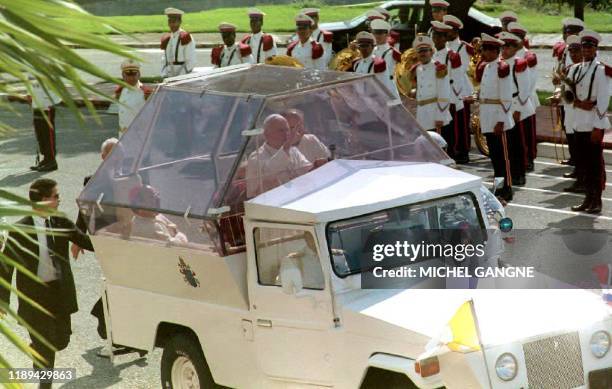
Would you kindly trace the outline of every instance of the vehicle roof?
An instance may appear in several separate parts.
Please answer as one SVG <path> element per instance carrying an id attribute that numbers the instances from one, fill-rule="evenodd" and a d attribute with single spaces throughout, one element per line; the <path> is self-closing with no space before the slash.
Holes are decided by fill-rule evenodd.
<path id="1" fill-rule="evenodd" d="M 251 219 L 281 222 L 311 224 L 344 219 L 402 205 L 409 204 L 471 190 L 481 185 L 481 178 L 437 163 L 421 163 L 362 160 L 334 160 L 321 167 L 272 190 L 264 193 L 245 203 L 246 216 Z"/>

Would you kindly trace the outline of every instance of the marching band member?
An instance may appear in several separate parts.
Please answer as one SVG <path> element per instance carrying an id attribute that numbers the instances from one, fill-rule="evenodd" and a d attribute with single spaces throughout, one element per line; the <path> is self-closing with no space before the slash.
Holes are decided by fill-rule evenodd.
<path id="1" fill-rule="evenodd" d="M 571 207 L 572 211 L 582 211 L 593 214 L 599 214 L 602 209 L 601 195 L 604 188 L 606 179 L 603 156 L 603 132 L 611 126 L 607 116 L 607 110 L 609 102 L 609 90 L 608 77 L 612 77 L 612 68 L 601 63 L 596 59 L 597 47 L 602 37 L 595 31 L 585 30 L 580 33 L 583 61 L 572 74 L 571 82 L 575 84 L 574 117 L 577 154 L 576 166 L 579 174 L 584 174 L 586 190 L 586 195 L 582 204 Z"/>
<path id="2" fill-rule="evenodd" d="M 213 48 L 211 52 L 211 63 L 217 68 L 246 63 L 254 64 L 255 62 L 252 53 L 251 48 L 248 44 L 240 42 L 236 43 L 236 26 L 229 23 L 221 23 L 218 27 L 222 37 L 224 44 Z"/>
<path id="3" fill-rule="evenodd" d="M 489 154 L 494 170 L 495 177 L 505 177 L 504 187 L 497 194 L 506 201 L 511 201 L 513 194 L 506 132 L 515 127 L 511 112 L 512 104 L 512 79 L 510 75 L 510 66 L 499 58 L 500 48 L 505 42 L 484 33 L 481 35 L 482 43 L 481 50 L 483 60 L 478 67 L 476 73 L 477 80 L 481 83 L 479 92 L 481 129 L 487 140 L 489 148 Z"/>
<path id="4" fill-rule="evenodd" d="M 136 89 L 125 88 L 120 85 L 115 91 L 115 97 L 119 103 L 118 111 L 119 131 L 119 138 L 123 135 L 140 110 L 144 105 L 146 100 L 152 94 L 153 90 L 140 82 L 140 65 L 135 61 L 128 59 L 121 64 L 122 76 L 123 80 Z"/>
<path id="5" fill-rule="evenodd" d="M 315 8 L 305 8 L 301 13 L 309 16 L 312 20 L 312 31 L 311 35 L 315 42 L 319 43 L 323 47 L 324 51 L 324 62 L 326 66 L 330 61 L 333 55 L 333 50 L 332 46 L 333 40 L 333 33 L 320 29 L 318 25 L 319 23 L 319 9 Z"/>
<path id="6" fill-rule="evenodd" d="M 195 65 L 196 45 L 192 35 L 180 28 L 184 12 L 175 8 L 166 8 L 165 13 L 168 19 L 168 25 L 171 32 L 162 35 L 160 48 L 164 53 L 161 58 L 162 65 L 161 70 L 161 75 L 163 78 L 176 76 L 190 73 L 193 69 Z"/>
<path id="7" fill-rule="evenodd" d="M 527 32 L 526 28 L 516 22 L 512 22 L 508 24 L 508 31 L 521 39 L 518 43 L 519 49 L 516 54 L 516 57 L 525 59 L 529 69 L 530 87 L 530 99 L 534 109 L 537 109 L 540 105 L 536 89 L 537 83 L 537 57 L 534 51 L 530 51 L 525 45 Z M 537 142 L 536 138 L 537 130 L 537 125 L 536 114 L 531 116 L 529 121 L 524 123 L 523 126 L 525 133 L 525 140 L 527 148 L 527 158 L 528 162 L 526 170 L 530 172 L 534 170 L 534 161 L 537 156 Z"/>
<path id="8" fill-rule="evenodd" d="M 515 12 L 511 11 L 504 11 L 499 17 L 499 19 L 502 25 L 502 31 L 508 31 L 508 24 L 512 22 L 518 22 L 518 16 Z"/>
<path id="9" fill-rule="evenodd" d="M 251 33 L 246 35 L 241 41 L 241 43 L 249 45 L 254 59 L 254 63 L 265 63 L 266 59 L 276 55 L 277 51 L 276 43 L 272 35 L 262 32 L 263 21 L 265 13 L 255 8 L 253 8 L 248 11 L 250 22 Z"/>
<path id="10" fill-rule="evenodd" d="M 373 53 L 375 56 L 381 58 L 385 61 L 391 83 L 395 89 L 396 87 L 394 81 L 395 65 L 401 61 L 401 54 L 399 51 L 389 44 L 389 32 L 391 27 L 389 23 L 383 20 L 374 20 L 370 25 L 372 32 L 376 41 L 376 46 Z"/>
<path id="11" fill-rule="evenodd" d="M 312 31 L 313 20 L 308 15 L 300 14 L 295 18 L 297 40 L 288 45 L 287 50 L 287 55 L 295 58 L 307 68 L 323 70 L 327 69 L 327 64 L 325 61 L 323 46 L 315 41 L 312 37 Z"/>
<path id="12" fill-rule="evenodd" d="M 368 74 L 375 74 L 378 79 L 397 97 L 400 97 L 395 86 L 391 81 L 384 59 L 377 57 L 373 54 L 375 42 L 374 35 L 366 31 L 362 31 L 357 34 L 356 39 L 359 51 L 363 57 L 354 61 L 352 65 L 352 71 L 357 73 Z"/>
<path id="13" fill-rule="evenodd" d="M 446 14 L 447 16 L 449 3 L 444 0 L 431 0 L 430 2 L 432 13 L 432 21 L 436 21 L 442 23 L 443 23 L 443 19 Z M 427 34 L 431 37 L 434 30 L 430 27 Z"/>
<path id="14" fill-rule="evenodd" d="M 557 93 L 560 93 L 561 85 L 562 81 L 559 75 L 565 69 L 573 64 L 567 50 L 567 39 L 571 36 L 577 36 L 584 28 L 584 23 L 582 20 L 575 18 L 564 18 L 563 23 L 562 32 L 563 36 L 563 40 L 554 44 L 553 47 L 553 56 L 555 63 L 553 77 L 552 81 Z M 566 135 L 567 142 L 570 149 L 570 159 L 562 162 L 562 164 L 571 165 L 575 165 L 575 157 L 573 156 L 572 149 L 575 150 L 575 142 L 573 133 L 569 134 L 564 126 L 565 120 L 565 105 L 559 106 L 561 125 Z"/>
<path id="15" fill-rule="evenodd" d="M 512 113 L 515 126 L 507 132 L 509 143 L 512 179 L 513 185 L 521 186 L 525 184 L 525 174 L 528 156 L 527 155 L 528 150 L 525 133 L 532 118 L 535 114 L 535 109 L 530 99 L 531 85 L 530 69 L 528 67 L 527 60 L 516 55 L 522 41 L 521 38 L 509 32 L 502 32 L 499 36 L 500 40 L 505 42 L 502 51 L 502 59 L 510 68 L 510 72 L 512 79 Z"/>
<path id="16" fill-rule="evenodd" d="M 439 133 L 443 127 L 451 122 L 451 116 L 449 111 L 450 101 L 450 84 L 447 67 L 442 63 L 432 60 L 433 54 L 433 40 L 428 36 L 418 35 L 414 41 L 413 46 L 417 52 L 419 63 L 415 64 L 410 71 L 412 78 L 416 85 L 416 91 L 415 95 L 417 103 L 417 121 L 424 130 L 434 130 Z"/>
<path id="17" fill-rule="evenodd" d="M 570 152 L 570 156 L 576 155 L 575 132 L 574 112 L 573 101 L 568 100 L 562 96 L 562 90 L 560 87 L 553 97 L 552 104 L 558 104 L 562 98 L 562 106 L 564 114 L 563 121 L 563 128 L 565 129 L 568 147 Z M 569 35 L 566 40 L 567 48 L 572 64 L 566 67 L 562 70 L 562 76 L 570 80 L 576 77 L 576 73 L 578 66 L 582 61 L 582 49 L 580 39 L 577 35 Z M 566 178 L 576 178 L 576 181 L 569 187 L 563 189 L 564 191 L 574 193 L 583 193 L 587 190 L 584 185 L 584 174 L 577 174 L 576 168 L 571 172 L 562 174 Z M 565 84 L 565 88 L 571 89 L 568 92 L 574 93 L 569 85 Z"/>
<path id="18" fill-rule="evenodd" d="M 389 11 L 382 7 L 376 7 L 374 10 L 378 12 L 383 15 L 384 19 L 384 20 L 388 22 L 391 17 L 391 13 Z"/>
<path id="19" fill-rule="evenodd" d="M 458 121 L 459 136 L 457 143 L 457 163 L 469 163 L 469 152 L 471 145 L 471 138 L 470 134 L 471 126 L 470 122 L 471 114 L 471 106 L 473 99 L 474 88 L 467 72 L 471 59 L 475 52 L 473 46 L 459 39 L 459 30 L 463 29 L 463 24 L 460 19 L 452 15 L 445 15 L 443 19 L 445 23 L 453 28 L 447 32 L 447 47 L 451 50 L 459 54 L 461 58 L 461 68 L 457 72 L 460 78 L 450 86 L 452 92 L 461 96 L 463 100 L 464 109 L 458 112 L 459 122 Z"/>
<path id="20" fill-rule="evenodd" d="M 461 113 L 464 107 L 462 95 L 453 88 L 455 84 L 459 85 L 462 81 L 461 66 L 461 57 L 456 52 L 452 51 L 447 48 L 447 32 L 453 29 L 449 25 L 436 21 L 432 21 L 432 39 L 436 50 L 432 57 L 434 61 L 445 65 L 448 70 L 450 86 L 450 106 L 449 110 L 451 117 L 451 121 L 443 127 L 441 133 L 447 143 L 447 154 L 456 161 L 458 158 L 459 125 L 462 119 L 463 113 Z M 461 162 L 466 162 L 467 154 L 467 150 L 462 150 Z"/>

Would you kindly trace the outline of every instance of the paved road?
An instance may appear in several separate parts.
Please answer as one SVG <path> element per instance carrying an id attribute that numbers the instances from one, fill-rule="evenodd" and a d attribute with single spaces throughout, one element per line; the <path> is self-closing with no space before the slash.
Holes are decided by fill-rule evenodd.
<path id="1" fill-rule="evenodd" d="M 110 74 L 118 74 L 121 61 L 120 57 L 109 55 L 96 50 L 88 50 L 80 49 L 76 51 L 90 61 L 94 63 Z M 551 77 L 553 62 L 550 50 L 535 49 L 539 62 L 538 68 L 539 74 L 537 86 L 538 90 L 544 90 L 548 91 L 552 90 Z M 161 51 L 157 49 L 139 49 L 136 51 L 143 61 L 142 76 L 158 76 L 161 65 Z M 211 66 L 210 61 L 210 49 L 198 49 L 196 53 L 197 62 L 197 66 Z M 607 63 L 612 63 L 612 51 L 605 51 L 600 54 L 603 61 Z M 279 54 L 285 54 L 284 49 L 279 49 Z M 94 79 L 88 77 L 89 82 Z M 610 87 L 612 91 L 612 83 Z"/>
<path id="2" fill-rule="evenodd" d="M 73 318 L 73 334 L 70 346 L 58 355 L 57 367 L 76 367 L 79 379 L 71 383 L 57 386 L 64 388 L 152 388 L 159 387 L 159 367 L 161 352 L 157 350 L 142 360 L 132 354 L 118 357 L 113 367 L 108 360 L 98 358 L 95 354 L 103 345 L 96 332 L 96 323 L 89 311 L 99 296 L 101 271 L 93 254 L 87 254 L 73 264 L 80 310 Z M 559 176 L 568 169 L 549 159 L 536 160 L 536 171 L 528 175 L 528 184 L 523 188 L 517 189 L 514 202 L 510 203 L 507 209 L 508 215 L 514 219 L 516 229 L 543 229 L 554 226 L 565 228 L 590 227 L 612 230 L 612 183 L 608 184 L 604 193 L 604 211 L 601 216 L 595 217 L 570 212 L 569 206 L 581 200 L 580 196 L 563 193 L 561 188 L 571 183 Z M 95 124 L 91 117 L 87 117 L 86 128 L 79 128 L 76 121 L 66 110 L 60 109 L 57 117 L 59 161 L 60 170 L 43 176 L 56 179 L 60 184 L 62 202 L 61 209 L 74 219 L 76 213 L 75 199 L 81 189 L 82 178 L 95 170 L 99 163 L 98 149 L 102 141 L 108 137 L 115 135 L 116 116 L 101 115 L 101 125 Z M 0 110 L 0 120 L 11 123 L 17 130 L 8 138 L 0 139 L 0 188 L 8 189 L 25 196 L 31 180 L 44 175 L 28 171 L 27 167 L 32 163 L 35 143 L 30 125 L 30 113 L 24 105 L 16 105 L 16 109 L 20 116 L 4 110 Z M 472 164 L 461 169 L 483 177 L 491 182 L 492 170 L 488 160 L 478 155 L 474 155 Z M 10 346 L 5 338 L 0 337 L 0 350 L 14 366 L 29 366 L 28 360 Z M 26 337 L 26 333 L 11 320 L 10 325 L 19 335 Z M 608 166 L 608 174 L 612 172 Z"/>

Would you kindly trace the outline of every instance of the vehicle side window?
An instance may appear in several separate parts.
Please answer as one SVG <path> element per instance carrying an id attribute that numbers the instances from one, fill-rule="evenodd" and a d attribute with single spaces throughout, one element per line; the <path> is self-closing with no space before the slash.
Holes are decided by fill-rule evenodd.
<path id="1" fill-rule="evenodd" d="M 299 268 L 302 276 L 303 288 L 324 290 L 324 278 L 318 253 L 313 235 L 309 232 L 301 230 L 259 227 L 254 230 L 255 243 L 258 278 L 260 284 L 270 286 L 281 286 L 281 267 L 285 264 L 293 264 Z"/>

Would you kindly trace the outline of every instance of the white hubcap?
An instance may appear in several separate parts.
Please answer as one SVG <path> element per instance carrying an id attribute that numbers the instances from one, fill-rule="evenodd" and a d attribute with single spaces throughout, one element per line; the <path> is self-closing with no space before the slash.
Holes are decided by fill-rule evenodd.
<path id="1" fill-rule="evenodd" d="M 199 389 L 200 387 L 198 374 L 191 360 L 183 356 L 179 356 L 174 362 L 172 367 L 171 374 L 172 387 L 175 389 Z"/>

